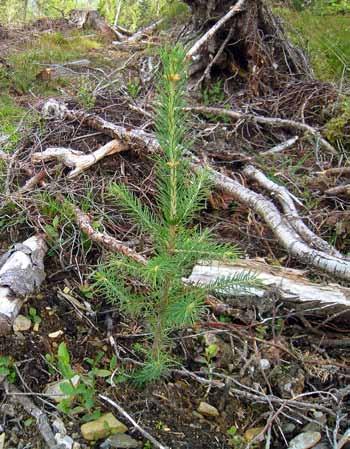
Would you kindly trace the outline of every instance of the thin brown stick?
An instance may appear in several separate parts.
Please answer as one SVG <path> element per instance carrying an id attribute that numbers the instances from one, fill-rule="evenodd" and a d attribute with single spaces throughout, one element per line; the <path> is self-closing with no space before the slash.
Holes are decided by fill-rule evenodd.
<path id="1" fill-rule="evenodd" d="M 330 176 L 339 176 L 350 175 L 350 167 L 346 166 L 348 167 L 336 167 L 330 168 L 320 172 L 316 172 L 317 175 Z"/>
<path id="2" fill-rule="evenodd" d="M 75 218 L 78 226 L 82 231 L 86 233 L 89 238 L 93 241 L 115 252 L 123 254 L 140 263 L 145 264 L 147 263 L 147 260 L 142 256 L 131 249 L 122 242 L 107 234 L 107 233 L 98 231 L 93 228 L 90 217 L 79 209 L 78 207 L 74 207 Z"/>
<path id="3" fill-rule="evenodd" d="M 100 394 L 99 397 L 104 401 L 108 403 L 118 410 L 118 412 L 124 416 L 144 437 L 152 443 L 152 445 L 159 449 L 169 449 L 168 447 L 162 444 L 157 440 L 148 432 L 144 429 L 116 402 L 105 396 Z"/>

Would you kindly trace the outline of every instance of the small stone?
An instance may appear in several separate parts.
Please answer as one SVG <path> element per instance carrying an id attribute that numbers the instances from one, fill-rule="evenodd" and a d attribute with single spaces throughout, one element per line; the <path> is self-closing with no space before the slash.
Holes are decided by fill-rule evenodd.
<path id="1" fill-rule="evenodd" d="M 48 335 L 49 338 L 54 339 L 55 339 L 63 335 L 65 333 L 61 330 L 60 330 L 53 332 L 49 334 Z"/>
<path id="2" fill-rule="evenodd" d="M 56 417 L 52 424 L 53 428 L 56 433 L 60 433 L 63 436 L 67 434 L 67 432 L 64 424 L 62 420 L 58 417 Z"/>
<path id="3" fill-rule="evenodd" d="M 73 445 L 72 449 L 80 449 L 81 447 L 80 443 L 76 442 L 74 442 Z"/>
<path id="4" fill-rule="evenodd" d="M 126 426 L 114 417 L 113 413 L 106 413 L 96 420 L 86 423 L 81 426 L 81 432 L 84 439 L 88 441 L 93 441 L 105 438 L 113 434 L 120 433 L 124 433 L 128 430 Z"/>
<path id="5" fill-rule="evenodd" d="M 259 363 L 260 364 L 260 368 L 263 370 L 267 370 L 271 368 L 271 364 L 269 360 L 267 359 L 261 359 Z"/>
<path id="6" fill-rule="evenodd" d="M 55 439 L 58 446 L 62 449 L 72 449 L 73 445 L 74 442 L 72 438 L 67 435 L 63 435 L 59 433 L 56 433 L 55 435 Z"/>
<path id="7" fill-rule="evenodd" d="M 284 424 L 282 428 L 283 432 L 289 434 L 293 433 L 295 431 L 296 427 L 295 423 L 289 422 L 285 424 Z"/>
<path id="8" fill-rule="evenodd" d="M 0 449 L 4 449 L 5 443 L 5 433 L 2 433 L 0 436 Z"/>
<path id="9" fill-rule="evenodd" d="M 217 409 L 213 406 L 205 402 L 201 402 L 197 410 L 201 415 L 215 417 L 219 416 L 219 413 Z"/>
<path id="10" fill-rule="evenodd" d="M 300 434 L 291 440 L 289 444 L 289 448 L 287 449 L 309 449 L 314 447 L 321 439 L 321 433 L 319 432 L 305 432 Z"/>
<path id="11" fill-rule="evenodd" d="M 244 438 L 246 441 L 248 443 L 255 439 L 264 429 L 264 427 L 255 427 L 247 430 L 244 434 Z M 257 441 L 256 439 L 257 443 L 259 441 L 263 441 L 264 439 L 264 435 L 262 435 Z"/>
<path id="12" fill-rule="evenodd" d="M 30 330 L 32 324 L 31 320 L 26 317 L 22 315 L 18 315 L 14 321 L 13 326 L 14 333 L 15 332 L 22 332 Z"/>
<path id="13" fill-rule="evenodd" d="M 139 447 L 139 442 L 134 439 L 130 436 L 125 434 L 116 434 L 107 439 L 111 448 L 122 449 L 131 449 Z"/>
<path id="14" fill-rule="evenodd" d="M 71 398 L 70 397 L 70 396 L 64 394 L 61 389 L 60 387 L 62 384 L 66 384 L 71 383 L 75 386 L 79 385 L 80 379 L 80 375 L 76 375 L 69 380 L 71 381 L 65 380 L 63 380 L 51 383 L 46 386 L 44 392 L 45 394 L 50 396 L 56 403 L 60 403 L 62 400 Z"/>

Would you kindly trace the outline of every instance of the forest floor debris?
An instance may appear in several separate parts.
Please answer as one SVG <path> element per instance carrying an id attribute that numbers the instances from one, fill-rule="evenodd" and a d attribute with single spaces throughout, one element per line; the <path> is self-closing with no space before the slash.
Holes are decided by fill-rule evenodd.
<path id="1" fill-rule="evenodd" d="M 153 72 L 148 84 L 142 84 L 139 69 L 150 56 L 138 41 L 136 58 L 117 45 L 107 46 L 109 58 L 124 67 L 114 79 L 110 61 L 103 66 L 103 50 L 93 49 L 95 67 L 80 69 L 89 80 L 73 92 L 68 85 L 57 86 L 57 80 L 47 81 L 59 101 L 65 101 L 71 114 L 67 120 L 47 121 L 42 129 L 36 125 L 24 131 L 11 167 L 9 193 L 3 200 L 1 245 L 5 252 L 10 243 L 28 238 L 28 226 L 45 232 L 50 251 L 46 259 L 47 279 L 42 290 L 27 297 L 20 313 L 34 326 L 21 335 L 11 334 L 0 340 L 1 354 L 11 358 L 0 361 L 0 366 L 18 382 L 19 392 L 9 385 L 2 394 L 3 405 L 14 405 L 13 413 L 3 413 L 7 447 L 21 447 L 28 441 L 39 445 L 36 426 L 21 409 L 21 399 L 30 398 L 47 413 L 30 408 L 29 414 L 44 419 L 39 426 L 50 446 L 57 443 L 51 428 L 57 411 L 44 386 L 61 380 L 54 363 L 60 342 L 67 342 L 75 371 L 85 375 L 95 369 L 109 371 L 108 377 L 97 377 L 95 388 L 101 396 L 101 410 L 111 412 L 127 425 L 131 437 L 141 441 L 145 449 L 150 439 L 154 445 L 194 449 L 243 447 L 271 443 L 271 447 L 311 447 L 321 439 L 320 430 L 305 430 L 305 424 L 320 425 L 316 414 L 322 414 L 322 436 L 327 447 L 344 447 L 346 439 L 346 417 L 349 412 L 349 333 L 340 313 L 321 318 L 313 308 L 299 311 L 284 307 L 277 288 L 267 291 L 268 304 L 230 304 L 230 310 L 209 307 L 202 321 L 174 336 L 175 351 L 182 364 L 167 380 L 140 390 L 127 381 L 133 368 L 142 361 L 142 345 L 147 342 L 147 330 L 138 322 L 126 318 L 116 309 L 104 303 L 92 289 L 89 278 L 90 270 L 106 252 L 88 236 L 98 231 L 101 239 L 111 235 L 126 250 L 145 260 L 153 246 L 105 196 L 108 183 L 120 178 L 151 205 L 155 194 L 153 164 L 143 150 L 155 148 L 152 131 Z M 280 93 L 257 99 L 250 98 L 250 112 L 296 122 L 306 116 L 317 142 L 304 135 L 295 140 L 295 130 L 286 126 L 272 127 L 242 114 L 234 124 L 226 119 L 229 101 L 219 93 L 228 87 L 209 88 L 199 101 L 217 106 L 216 110 L 191 116 L 196 158 L 207 159 L 216 171 L 233 172 L 244 187 L 249 178 L 244 161 L 253 157 L 258 167 L 277 183 L 283 183 L 293 198 L 302 198 L 301 219 L 327 243 L 346 256 L 350 249 L 347 225 L 348 196 L 341 194 L 335 198 L 328 190 L 345 181 L 349 167 L 345 156 L 322 150 L 320 136 L 330 116 L 325 104 L 339 101 L 334 87 L 314 81 L 286 86 Z M 273 233 L 255 212 L 236 202 L 225 192 L 213 192 L 206 210 L 199 219 L 202 226 L 214 227 L 218 240 L 239 243 L 249 257 L 260 257 L 272 264 L 304 269 L 317 282 L 333 282 L 332 278 L 291 258 L 279 245 Z M 75 156 L 87 155 L 89 165 L 95 152 L 109 144 L 111 135 L 106 137 L 104 126 L 109 122 L 115 125 L 111 133 L 125 139 L 124 130 L 134 133 L 133 150 L 102 159 L 77 178 L 69 179 L 69 168 L 54 161 L 43 162 L 47 148 L 75 149 Z M 79 419 L 61 414 L 69 438 L 87 448 L 81 436 Z M 6 58 L 10 46 L 23 48 L 23 41 L 42 31 L 34 27 L 11 38 L 4 53 Z M 32 112 L 39 99 L 23 93 L 14 100 Z M 34 189 L 23 189 L 28 179 L 28 166 L 33 176 L 40 175 Z M 264 152 L 292 139 L 294 144 L 268 156 Z M 69 38 L 70 26 L 48 24 Z M 243 95 L 231 100 L 240 108 L 247 99 Z M 76 218 L 79 213 L 91 227 L 78 225 Z M 88 362 L 99 357 L 102 366 L 92 368 Z M 78 303 L 64 299 L 65 287 Z M 211 416 L 203 412 L 203 404 L 210 404 Z M 79 303 L 90 304 L 81 314 Z M 78 204 L 79 208 L 72 210 L 71 203 Z M 49 337 L 59 329 L 56 339 Z M 157 39 L 165 39 L 161 32 Z"/>

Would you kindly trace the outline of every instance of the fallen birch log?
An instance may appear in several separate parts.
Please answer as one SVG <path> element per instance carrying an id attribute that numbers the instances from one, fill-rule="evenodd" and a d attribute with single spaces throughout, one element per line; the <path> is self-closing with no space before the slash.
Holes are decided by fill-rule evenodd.
<path id="1" fill-rule="evenodd" d="M 306 265 L 323 271 L 333 276 L 346 280 L 350 280 L 350 260 L 318 250 L 311 248 L 288 222 L 288 218 L 282 214 L 271 200 L 245 187 L 239 182 L 215 170 L 209 165 L 208 169 L 215 187 L 230 194 L 236 200 L 254 211 L 264 220 L 279 242 L 287 251 L 291 255 Z M 80 111 L 69 110 L 65 105 L 56 101 L 49 100 L 49 102 L 44 104 L 43 110 L 46 117 L 53 118 L 74 120 L 89 126 L 129 145 L 132 149 L 143 150 L 149 154 L 161 152 L 161 147 L 153 135 L 142 130 L 132 129 L 113 124 L 95 115 Z M 202 169 L 201 162 L 194 155 L 188 152 L 188 157 L 192 159 L 193 169 Z"/>
<path id="2" fill-rule="evenodd" d="M 250 165 L 248 165 L 243 169 L 243 173 L 249 178 L 257 182 L 262 187 L 276 197 L 281 206 L 288 221 L 291 226 L 304 240 L 307 243 L 312 247 L 331 255 L 342 258 L 342 255 L 334 248 L 307 227 L 300 217 L 294 202 L 302 203 L 290 193 L 286 187 L 277 184 L 265 176 L 261 171 Z"/>
<path id="3" fill-rule="evenodd" d="M 0 258 L 0 335 L 6 335 L 11 329 L 12 324 L 19 312 L 26 295 L 33 293 L 42 283 L 45 278 L 45 274 L 43 261 L 47 248 L 44 238 L 41 236 L 33 236 L 22 243 L 17 244 Z"/>
<path id="4" fill-rule="evenodd" d="M 113 140 L 90 154 L 86 154 L 82 152 L 73 149 L 57 147 L 47 148 L 46 151 L 34 153 L 31 158 L 33 163 L 43 162 L 56 159 L 64 164 L 64 165 L 74 169 L 68 174 L 68 178 L 73 178 L 77 176 L 105 157 L 117 153 L 128 150 L 128 146 L 119 140 Z"/>
<path id="5" fill-rule="evenodd" d="M 321 316 L 336 313 L 341 310 L 348 311 L 350 317 L 350 289 L 334 284 L 324 285 L 310 282 L 306 279 L 303 271 L 279 267 L 273 267 L 262 262 L 248 259 L 249 260 L 240 260 L 227 264 L 216 262 L 203 262 L 195 266 L 190 276 L 186 281 L 195 284 L 207 285 L 223 277 L 255 273 L 256 278 L 260 285 L 255 287 L 245 287 L 241 290 L 236 287 L 230 291 L 221 292 L 217 291 L 212 293 L 222 294 L 226 297 L 231 297 L 228 303 L 242 307 L 242 297 L 248 297 L 256 298 L 255 304 L 258 308 L 265 307 L 264 302 L 268 301 L 271 306 L 268 292 L 274 290 L 278 292 L 278 297 L 280 301 L 298 311 L 312 310 L 313 314 Z"/>

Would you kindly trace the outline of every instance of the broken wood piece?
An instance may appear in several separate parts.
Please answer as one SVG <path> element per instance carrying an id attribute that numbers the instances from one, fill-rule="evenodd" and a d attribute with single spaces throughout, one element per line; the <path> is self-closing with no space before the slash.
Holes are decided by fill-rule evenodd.
<path id="1" fill-rule="evenodd" d="M 43 260 L 47 250 L 47 247 L 43 236 L 38 235 L 32 237 L 21 243 L 17 244 L 0 258 L 0 335 L 6 335 L 11 329 L 12 324 L 19 312 L 26 295 L 33 293 L 42 283 L 45 278 L 45 274 Z"/>
<path id="2" fill-rule="evenodd" d="M 105 157 L 119 152 L 126 151 L 128 148 L 126 144 L 122 143 L 118 140 L 113 140 L 90 154 L 86 154 L 82 152 L 73 149 L 57 147 L 47 148 L 45 151 L 32 154 L 32 162 L 35 163 L 56 159 L 64 164 L 64 165 L 74 169 L 68 174 L 68 178 L 72 179 Z"/>
<path id="3" fill-rule="evenodd" d="M 345 166 L 347 167 L 336 167 L 330 168 L 320 172 L 316 172 L 317 175 L 326 176 L 339 176 L 350 175 L 350 166 Z"/>
<path id="4" fill-rule="evenodd" d="M 273 267 L 265 263 L 253 259 L 239 260 L 227 264 L 218 262 L 202 262 L 196 265 L 187 281 L 196 284 L 201 284 L 206 285 L 214 282 L 220 278 L 224 277 L 248 274 L 255 274 L 256 280 L 260 283 L 255 287 L 245 287 L 241 291 L 237 285 L 232 290 L 232 294 L 225 289 L 225 293 L 218 291 L 212 293 L 217 294 L 222 293 L 225 297 L 230 296 L 238 298 L 242 307 L 242 297 L 255 297 L 260 299 L 256 303 L 258 307 L 263 307 L 262 298 L 269 301 L 269 291 L 274 290 L 278 292 L 278 298 L 288 306 L 298 310 L 312 309 L 312 313 L 316 315 L 323 315 L 337 312 L 343 309 L 349 311 L 348 317 L 350 314 L 350 288 L 346 288 L 338 285 L 332 284 L 324 285 L 311 282 L 305 278 L 304 272 L 300 270 L 278 267 Z M 228 302 L 231 306 L 236 304 L 234 298 Z"/>
<path id="5" fill-rule="evenodd" d="M 334 196 L 339 195 L 345 195 L 350 196 L 350 183 L 345 183 L 347 184 L 344 184 L 327 189 L 324 193 L 324 195 L 330 195 Z"/>
<path id="6" fill-rule="evenodd" d="M 275 195 L 282 208 L 289 223 L 305 242 L 313 247 L 331 255 L 342 258 L 343 256 L 332 246 L 327 242 L 318 236 L 311 230 L 307 227 L 300 217 L 294 202 L 302 204 L 295 196 L 290 193 L 286 187 L 277 184 L 265 176 L 264 173 L 257 169 L 250 164 L 243 169 L 243 173 L 249 178 L 256 181 L 262 187 L 273 195 Z"/>
<path id="7" fill-rule="evenodd" d="M 279 153 L 284 151 L 290 148 L 299 140 L 299 136 L 294 136 L 293 138 L 289 139 L 284 142 L 281 143 L 266 151 L 259 153 L 259 156 L 265 156 Z"/>
<path id="8" fill-rule="evenodd" d="M 211 39 L 222 26 L 236 14 L 240 12 L 246 0 L 238 0 L 238 2 L 233 6 L 230 9 L 225 15 L 196 42 L 187 53 L 186 56 L 189 59 L 193 58 L 198 52 L 205 43 Z"/>
<path id="9" fill-rule="evenodd" d="M 224 115 L 230 117 L 235 120 L 245 120 L 273 127 L 296 129 L 312 136 L 328 151 L 333 155 L 337 155 L 337 151 L 327 140 L 323 138 L 319 130 L 307 124 L 288 119 L 269 117 L 259 115 L 221 108 L 201 106 L 195 106 L 186 108 L 187 111 L 202 114 Z"/>
<path id="10" fill-rule="evenodd" d="M 128 44 L 140 41 L 143 37 L 155 30 L 164 20 L 165 19 L 161 19 L 141 29 L 135 33 L 121 41 L 114 41 L 113 44 L 115 45 Z"/>

